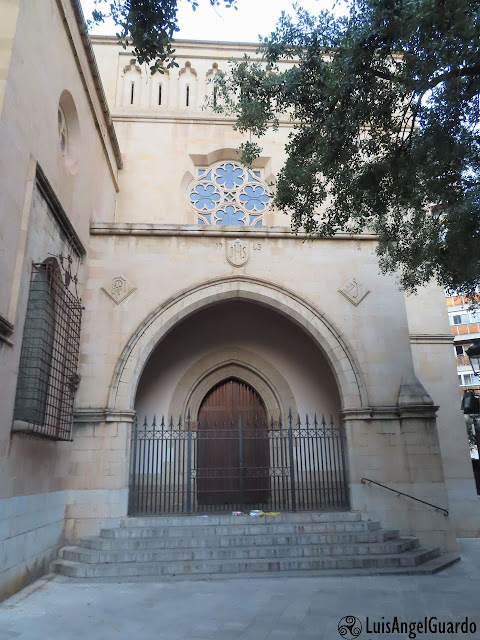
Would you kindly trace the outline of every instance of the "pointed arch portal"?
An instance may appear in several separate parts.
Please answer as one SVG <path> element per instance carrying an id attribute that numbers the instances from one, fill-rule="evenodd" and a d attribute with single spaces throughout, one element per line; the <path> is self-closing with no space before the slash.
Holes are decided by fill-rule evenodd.
<path id="1" fill-rule="evenodd" d="M 168 299 L 151 312 L 132 335 L 125 346 L 116 366 L 109 392 L 109 408 L 119 411 L 133 409 L 137 387 L 145 365 L 160 341 L 180 322 L 200 310 L 230 300 L 244 300 L 256 303 L 271 309 L 285 317 L 302 329 L 322 351 L 331 368 L 339 390 L 343 410 L 368 407 L 369 403 L 365 384 L 360 366 L 342 334 L 327 317 L 306 299 L 278 284 L 244 276 L 214 279 L 182 291 Z"/>
<path id="2" fill-rule="evenodd" d="M 200 359 L 186 371 L 177 387 L 185 398 L 197 398 L 198 416 L 187 412 L 190 417 L 185 424 L 185 412 L 180 422 L 147 423 L 133 427 L 130 514 L 179 513 L 259 508 L 265 510 L 346 509 L 349 502 L 343 427 L 341 421 L 307 418 L 280 416 L 280 404 L 275 400 L 288 385 L 283 383 L 281 376 L 262 386 L 262 379 L 254 370 L 243 367 L 241 350 L 237 350 L 234 334 L 235 360 L 222 362 L 212 351 L 212 368 L 193 380 L 192 386 L 179 384 L 193 379 L 189 371 L 196 371 L 205 360 Z M 165 362 L 165 354 L 187 349 L 186 335 L 198 342 L 203 318 L 205 327 L 212 327 L 211 316 L 224 317 L 221 326 L 227 325 L 228 309 L 242 319 L 258 305 L 265 308 L 257 314 L 270 314 L 270 322 L 275 324 L 275 314 L 283 315 L 277 321 L 294 341 L 294 331 L 288 327 L 290 321 L 300 328 L 321 351 L 337 385 L 343 409 L 363 407 L 368 403 L 360 368 L 342 335 L 324 315 L 306 300 L 276 284 L 242 276 L 210 281 L 184 291 L 166 301 L 150 314 L 131 337 L 117 366 L 110 392 L 111 406 L 118 410 L 133 408 L 139 380 L 148 362 L 145 379 Z M 276 407 L 275 419 L 266 409 L 267 403 Z M 189 322 L 194 322 L 195 331 L 185 329 Z M 157 360 L 150 357 L 157 348 Z M 256 363 L 266 372 L 261 362 L 262 356 Z"/>

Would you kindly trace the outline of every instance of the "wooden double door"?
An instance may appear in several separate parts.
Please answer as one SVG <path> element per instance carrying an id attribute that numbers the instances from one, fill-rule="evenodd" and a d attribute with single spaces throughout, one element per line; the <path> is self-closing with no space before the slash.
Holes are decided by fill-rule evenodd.
<path id="1" fill-rule="evenodd" d="M 199 410 L 197 440 L 197 496 L 199 505 L 231 505 L 231 508 L 266 504 L 269 500 L 269 445 L 266 410 L 261 398 L 255 390 L 247 384 L 236 379 L 228 379 L 215 387 L 206 395 Z"/>

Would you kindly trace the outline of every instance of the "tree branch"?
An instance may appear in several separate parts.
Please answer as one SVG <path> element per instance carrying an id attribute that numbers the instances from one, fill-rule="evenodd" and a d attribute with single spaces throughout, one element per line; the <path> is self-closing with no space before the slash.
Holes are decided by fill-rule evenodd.
<path id="1" fill-rule="evenodd" d="M 469 67 L 465 67 L 445 72 L 434 78 L 425 85 L 419 82 L 413 83 L 408 82 L 397 75 L 380 70 L 365 66 L 359 68 L 360 72 L 368 73 L 374 76 L 391 82 L 395 81 L 406 86 L 411 86 L 413 90 L 416 87 L 421 88 L 422 92 L 428 91 L 443 82 L 449 79 L 464 77 L 471 77 L 480 76 L 480 63 Z"/>

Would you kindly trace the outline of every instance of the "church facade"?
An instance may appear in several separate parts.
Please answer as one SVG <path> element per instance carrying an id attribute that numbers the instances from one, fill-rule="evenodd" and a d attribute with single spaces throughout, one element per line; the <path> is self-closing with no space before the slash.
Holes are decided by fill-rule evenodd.
<path id="1" fill-rule="evenodd" d="M 48 8 L 22 0 L 0 2 L 2 38 L 0 88 L 0 275 L 0 390 L 2 586 L 6 595 L 46 570 L 61 544 L 90 535 L 128 515 L 228 511 L 254 507 L 279 510 L 355 510 L 445 550 L 455 551 L 457 538 L 479 535 L 480 518 L 463 416 L 460 410 L 444 292 L 434 284 L 407 298 L 392 277 L 379 274 L 374 236 L 339 234 L 326 240 L 292 234 L 287 217 L 271 207 L 271 195 L 291 126 L 287 120 L 264 139 L 262 155 L 250 169 L 240 165 L 237 149 L 244 138 L 232 129 L 233 121 L 205 106 L 205 96 L 212 92 L 211 78 L 232 59 L 255 54 L 255 44 L 179 41 L 176 45 L 178 68 L 152 76 L 110 37 L 87 37 L 79 0 L 47 0 Z M 394 494 L 392 488 L 448 511 L 448 516 L 432 507 Z"/>

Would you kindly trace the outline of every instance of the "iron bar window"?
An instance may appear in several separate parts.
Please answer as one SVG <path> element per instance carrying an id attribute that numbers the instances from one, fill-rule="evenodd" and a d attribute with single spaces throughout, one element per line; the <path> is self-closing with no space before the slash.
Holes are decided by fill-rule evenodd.
<path id="1" fill-rule="evenodd" d="M 71 440 L 74 398 L 79 379 L 77 372 L 82 311 L 81 300 L 65 285 L 57 259 L 51 258 L 42 263 L 33 265 L 30 283 L 30 290 L 23 337 L 15 402 L 13 431 L 56 440 Z"/>

